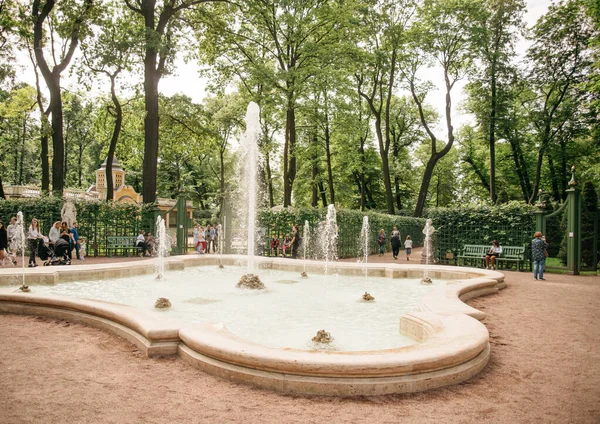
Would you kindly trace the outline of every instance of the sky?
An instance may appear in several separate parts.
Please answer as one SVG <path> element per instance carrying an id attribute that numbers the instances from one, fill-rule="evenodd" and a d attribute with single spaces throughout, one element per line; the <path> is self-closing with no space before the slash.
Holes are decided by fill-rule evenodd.
<path id="1" fill-rule="evenodd" d="M 207 80 L 198 76 L 199 66 L 193 62 L 185 63 L 182 56 L 176 59 L 174 74 L 163 77 L 159 84 L 159 92 L 167 96 L 171 96 L 181 92 L 191 98 L 194 102 L 199 103 L 207 96 Z M 438 110 L 440 117 L 444 117 L 445 97 L 445 88 L 441 68 L 431 68 L 424 71 L 421 76 L 422 80 L 428 79 L 435 84 L 436 89 L 431 91 L 426 98 L 426 102 L 433 106 Z M 462 125 L 473 121 L 473 117 L 460 110 L 460 103 L 464 97 L 463 88 L 466 81 L 462 80 L 457 82 L 452 92 L 453 111 L 452 118 L 454 128 L 458 128 Z M 552 0 L 526 0 L 527 11 L 524 17 L 526 23 L 529 28 L 546 12 Z M 24 70 L 20 73 L 21 80 L 35 86 L 35 77 L 29 59 L 25 58 L 19 58 Z M 77 78 L 73 76 L 68 76 L 66 72 L 62 85 L 67 89 L 77 91 Z M 520 40 L 516 46 L 517 55 L 523 56 L 529 44 L 526 40 Z M 440 119 L 440 124 L 433 130 L 440 139 L 445 139 L 445 130 L 442 124 L 444 119 Z"/>

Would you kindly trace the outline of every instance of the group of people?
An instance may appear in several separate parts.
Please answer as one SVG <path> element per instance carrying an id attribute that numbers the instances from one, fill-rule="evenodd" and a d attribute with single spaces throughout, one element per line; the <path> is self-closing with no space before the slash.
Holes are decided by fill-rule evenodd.
<path id="1" fill-rule="evenodd" d="M 73 257 L 72 253 L 75 249 L 77 260 L 82 260 L 85 254 L 85 239 L 79 237 L 78 230 L 78 225 L 75 221 L 70 227 L 66 222 L 56 221 L 52 226 L 47 236 L 43 235 L 40 229 L 39 221 L 34 217 L 27 229 L 25 236 L 30 253 L 28 267 L 38 267 L 36 258 L 41 250 L 42 247 L 48 250 L 48 256 L 50 259 L 54 257 L 63 258 L 65 262 L 70 262 Z M 21 247 L 19 242 L 20 236 L 17 232 L 17 217 L 12 217 L 9 225 L 5 227 L 3 222 L 0 222 L 0 256 L 1 264 L 5 265 L 7 259 L 13 266 L 17 264 L 16 257 L 19 247 Z M 44 260 L 48 258 L 41 258 Z"/>
<path id="2" fill-rule="evenodd" d="M 216 225 L 207 224 L 206 227 L 197 224 L 193 229 L 193 243 L 197 253 L 203 254 L 206 253 L 216 253 L 218 250 L 218 242 L 222 229 L 221 224 L 214 224 Z"/>
<path id="3" fill-rule="evenodd" d="M 545 280 L 544 275 L 546 258 L 548 255 L 548 244 L 544 235 L 539 231 L 534 234 L 534 237 L 531 243 L 531 250 L 534 278 L 536 280 Z M 485 264 L 487 269 L 495 269 L 496 263 L 496 258 L 502 255 L 503 248 L 497 240 L 493 240 L 491 246 L 488 250 L 485 257 Z"/>
<path id="4" fill-rule="evenodd" d="M 394 261 L 398 259 L 398 258 L 402 243 L 401 236 L 399 231 L 396 226 L 394 226 L 391 235 L 390 242 Z M 383 256 L 385 251 L 386 237 L 385 230 L 381 229 L 379 233 L 377 241 L 379 246 L 379 256 Z M 404 245 L 406 253 L 406 259 L 410 261 L 410 256 L 412 252 L 412 240 L 410 235 L 407 236 L 404 242 Z"/>
<path id="5" fill-rule="evenodd" d="M 297 225 L 293 225 L 292 228 L 291 234 L 286 234 L 281 242 L 274 234 L 270 241 L 270 245 L 271 255 L 276 257 L 279 256 L 280 249 L 283 257 L 285 257 L 291 254 L 292 259 L 296 259 L 301 240 L 300 234 Z"/>
<path id="6" fill-rule="evenodd" d="M 137 237 L 135 243 L 136 247 L 140 248 L 140 256 L 156 256 L 156 240 L 151 233 L 144 230 L 140 230 L 140 232 Z"/>

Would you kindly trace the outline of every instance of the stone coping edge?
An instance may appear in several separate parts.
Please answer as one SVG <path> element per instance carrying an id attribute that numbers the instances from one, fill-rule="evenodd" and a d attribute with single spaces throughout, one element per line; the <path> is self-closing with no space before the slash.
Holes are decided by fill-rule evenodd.
<path id="1" fill-rule="evenodd" d="M 147 356 L 179 354 L 184 360 L 209 373 L 236 381 L 248 383 L 273 390 L 303 394 L 334 395 L 371 395 L 420 391 L 461 382 L 477 374 L 489 361 L 489 334 L 486 327 L 478 321 L 486 316 L 462 302 L 469 298 L 494 293 L 504 286 L 504 275 L 494 271 L 443 266 L 428 266 L 429 275 L 435 278 L 466 276 L 466 279 L 452 281 L 424 297 L 419 311 L 400 317 L 399 325 L 401 333 L 422 342 L 401 348 L 378 351 L 355 352 L 310 351 L 271 348 L 246 341 L 230 333 L 222 324 L 208 323 L 188 325 L 176 320 L 159 319 L 146 314 L 134 307 L 107 302 L 16 292 L 8 288 L 0 288 L 0 312 L 44 316 L 76 321 L 111 332 L 133 343 Z M 394 278 L 412 272 L 422 272 L 422 265 L 371 264 L 368 269 Z M 218 264 L 218 257 L 169 257 L 168 264 L 176 269 L 205 264 Z M 279 260 L 258 258 L 258 263 L 265 267 L 300 269 L 304 266 L 297 261 L 284 259 Z M 363 272 L 352 263 L 335 263 L 342 272 Z M 223 262 L 227 264 L 243 261 L 240 257 L 223 257 Z M 311 272 L 316 272 L 319 264 L 313 263 Z"/>

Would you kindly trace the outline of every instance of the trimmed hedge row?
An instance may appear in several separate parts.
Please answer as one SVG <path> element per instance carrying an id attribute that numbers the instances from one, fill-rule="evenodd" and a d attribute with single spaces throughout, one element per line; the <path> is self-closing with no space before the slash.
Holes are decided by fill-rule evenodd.
<path id="1" fill-rule="evenodd" d="M 76 208 L 80 236 L 87 238 L 88 254 L 94 254 L 94 250 L 101 254 L 105 252 L 106 246 L 106 236 L 134 236 L 138 234 L 140 229 L 154 232 L 152 205 L 114 204 L 104 202 L 77 200 L 71 200 Z M 7 225 L 11 217 L 16 216 L 20 210 L 23 214 L 25 227 L 29 226 L 32 218 L 38 219 L 42 233 L 47 235 L 53 223 L 61 219 L 61 211 L 65 200 L 52 197 L 40 197 L 42 198 L 0 199 L 0 219 Z"/>
<path id="2" fill-rule="evenodd" d="M 483 205 L 469 205 L 456 208 L 436 208 L 427 210 L 427 216 L 433 220 L 433 225 L 436 229 L 434 236 L 434 247 L 436 257 L 440 260 L 444 260 L 447 253 L 458 254 L 465 244 L 476 244 L 491 245 L 491 240 L 498 240 L 502 246 L 524 246 L 529 247 L 535 231 L 535 219 L 533 213 L 536 207 L 517 202 L 510 203 L 495 206 Z"/>
<path id="3" fill-rule="evenodd" d="M 377 240 L 380 228 L 385 230 L 386 236 L 386 250 L 390 251 L 390 234 L 394 226 L 397 226 L 403 239 L 410 234 L 413 240 L 414 246 L 422 245 L 423 238 L 422 229 L 425 223 L 423 218 L 408 217 L 388 215 L 374 212 L 365 212 L 344 209 L 336 212 L 338 231 L 338 254 L 339 258 L 357 257 L 360 249 L 360 237 L 364 215 L 369 217 L 369 250 L 371 254 L 378 252 Z M 310 240 L 307 246 L 307 253 L 309 257 L 320 257 L 317 239 L 320 234 L 319 224 L 326 219 L 327 209 L 307 208 L 300 209 L 286 208 L 279 210 L 264 210 L 260 212 L 259 217 L 260 227 L 264 229 L 263 244 L 264 249 L 268 252 L 269 240 L 273 237 L 283 239 L 286 234 L 291 234 L 291 226 L 297 224 L 302 235 L 305 221 L 308 221 L 310 229 Z"/>

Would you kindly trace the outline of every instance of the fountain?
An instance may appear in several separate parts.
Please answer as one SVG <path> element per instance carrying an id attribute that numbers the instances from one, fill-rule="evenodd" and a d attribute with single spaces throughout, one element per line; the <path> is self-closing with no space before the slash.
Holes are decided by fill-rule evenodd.
<path id="1" fill-rule="evenodd" d="M 218 238 L 218 251 L 219 249 L 218 264 L 219 268 L 223 268 L 224 267 L 223 262 L 223 242 L 225 238 L 225 234 L 226 216 L 223 216 L 222 221 L 223 219 L 223 224 L 218 224 L 219 235 Z"/>
<path id="2" fill-rule="evenodd" d="M 16 230 L 15 231 L 13 240 L 9 241 L 12 245 L 11 251 L 15 252 L 20 250 L 22 259 L 22 269 L 21 273 L 22 277 L 22 283 L 20 289 L 21 291 L 26 292 L 30 291 L 29 287 L 25 283 L 25 243 L 26 241 L 23 214 L 20 210 L 17 214 Z M 14 261 L 14 257 L 11 259 Z"/>
<path id="3" fill-rule="evenodd" d="M 227 221 L 228 227 L 240 233 L 239 228 L 247 229 L 247 272 L 241 279 L 255 282 L 255 268 L 262 262 L 261 277 L 270 285 L 267 295 L 233 287 L 241 272 L 234 267 L 244 256 L 227 255 L 219 262 L 228 265 L 225 269 L 217 268 L 213 256 L 165 258 L 165 262 L 184 267 L 184 271 L 174 271 L 168 286 L 148 283 L 154 278 L 143 263 L 116 264 L 111 269 L 97 268 L 103 280 L 78 281 L 82 273 L 76 269 L 57 272 L 43 269 L 30 273 L 32 281 L 49 281 L 36 288 L 36 297 L 0 290 L 0 312 L 37 314 L 84 320 L 126 338 L 148 356 L 175 355 L 205 371 L 231 380 L 287 392 L 321 395 L 374 395 L 420 391 L 465 381 L 483 370 L 490 356 L 489 332 L 479 321 L 486 314 L 462 303 L 461 296 L 471 293 L 476 296 L 498 292 L 503 283 L 503 274 L 484 270 L 435 268 L 436 283 L 427 285 L 417 284 L 422 275 L 427 277 L 432 257 L 431 236 L 435 230 L 429 221 L 425 231 L 426 266 L 414 265 L 410 268 L 391 264 L 371 264 L 369 274 L 356 264 L 342 262 L 336 269 L 336 275 L 329 275 L 331 263 L 337 260 L 338 230 L 334 205 L 329 205 L 326 218 L 319 227 L 319 239 L 323 261 L 311 263 L 311 270 L 324 276 L 307 279 L 301 284 L 270 284 L 296 275 L 300 269 L 298 262 L 254 257 L 258 186 L 256 176 L 259 159 L 256 144 L 258 133 L 258 105 L 250 103 L 246 117 L 246 131 L 240 142 L 245 172 L 239 179 L 244 197 L 235 201 L 243 216 Z M 356 302 L 356 292 L 363 292 L 366 276 L 377 288 L 381 301 L 368 306 Z M 158 299 L 165 310 L 148 313 L 159 292 L 166 290 L 170 299 Z M 306 349 L 317 328 L 321 328 L 313 342 L 322 346 Z M 374 298 L 366 291 L 362 299 L 368 303 Z M 119 280 L 125 271 L 136 278 Z M 444 285 L 442 280 L 454 280 L 452 285 Z M 305 261 L 308 242 L 305 235 Z M 318 292 L 325 286 L 325 297 Z M 178 306 L 169 309 L 171 301 Z"/>
<path id="4" fill-rule="evenodd" d="M 162 217 L 159 215 L 156 221 L 157 246 L 157 250 L 156 279 L 163 281 L 164 277 L 165 263 L 165 259 L 168 255 L 169 243 L 166 232 L 165 223 Z"/>
<path id="5" fill-rule="evenodd" d="M 248 184 L 238 188 L 240 195 L 240 205 L 244 205 L 245 208 L 238 208 L 241 211 L 247 208 L 247 214 L 241 214 L 239 217 L 241 227 L 247 229 L 247 277 L 242 277 L 237 287 L 255 288 L 259 288 L 262 283 L 258 284 L 255 280 L 261 281 L 255 273 L 256 216 L 258 204 L 258 166 L 260 158 L 257 141 L 260 135 L 260 110 L 258 105 L 254 102 L 250 102 L 247 108 L 245 119 L 246 129 L 240 140 L 240 150 L 241 154 L 240 163 L 242 163 L 242 174 L 240 181 Z M 252 284 L 247 284 L 250 280 Z"/>
<path id="6" fill-rule="evenodd" d="M 328 275 L 329 271 L 329 263 L 338 260 L 337 243 L 338 235 L 338 231 L 335 205 L 331 204 L 328 207 L 326 218 L 319 226 L 319 232 L 321 252 L 325 263 L 325 274 Z"/>
<path id="7" fill-rule="evenodd" d="M 421 281 L 422 284 L 430 284 L 433 282 L 428 275 L 428 271 L 429 265 L 433 260 L 432 236 L 436 229 L 432 225 L 432 220 L 427 218 L 426 224 L 423 230 L 424 238 L 424 245 L 422 253 L 421 262 L 425 264 L 423 279 Z"/>
<path id="8" fill-rule="evenodd" d="M 368 281 L 368 268 L 367 268 L 369 252 L 369 248 L 370 226 L 368 216 L 364 216 L 361 230 L 359 238 L 358 258 L 357 262 L 362 263 L 362 266 L 365 277 L 365 283 L 369 282 Z"/>
<path id="9" fill-rule="evenodd" d="M 305 278 L 307 277 L 306 269 L 307 247 L 309 245 L 310 241 L 310 229 L 308 220 L 305 220 L 304 226 L 303 229 L 303 241 L 302 239 L 303 247 L 303 271 L 300 275 Z"/>

